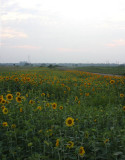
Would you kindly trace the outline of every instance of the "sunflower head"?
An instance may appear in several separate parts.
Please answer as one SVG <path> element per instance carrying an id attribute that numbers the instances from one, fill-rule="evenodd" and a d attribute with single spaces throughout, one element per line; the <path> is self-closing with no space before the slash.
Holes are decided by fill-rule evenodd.
<path id="1" fill-rule="evenodd" d="M 124 96 L 123 92 L 122 94 L 121 92 L 120 97 L 123 98 Z"/>
<path id="2" fill-rule="evenodd" d="M 59 145 L 59 139 L 57 139 L 56 142 L 56 147 L 60 146 Z"/>
<path id="3" fill-rule="evenodd" d="M 3 114 L 8 114 L 8 110 L 9 109 L 5 108 L 2 110 Z"/>
<path id="4" fill-rule="evenodd" d="M 7 94 L 6 96 L 7 100 L 12 100 L 13 99 L 13 95 L 11 94 Z"/>
<path id="5" fill-rule="evenodd" d="M 67 148 L 69 148 L 69 149 L 74 147 L 74 142 L 70 141 L 67 143 Z"/>
<path id="6" fill-rule="evenodd" d="M 20 96 L 21 94 L 22 93 L 18 92 L 17 91 L 16 96 Z"/>
<path id="7" fill-rule="evenodd" d="M 52 103 L 52 108 L 55 109 L 56 109 L 57 105 L 56 103 Z"/>
<path id="8" fill-rule="evenodd" d="M 72 117 L 68 117 L 65 122 L 66 124 L 66 126 L 70 127 L 74 125 L 74 119 Z"/>
<path id="9" fill-rule="evenodd" d="M 22 99 L 19 95 L 17 98 L 16 96 L 16 101 L 19 103 L 23 102 L 22 101 Z"/>
<path id="10" fill-rule="evenodd" d="M 7 127 L 8 125 L 8 123 L 7 122 L 3 122 L 2 126 L 3 124 L 3 127 Z"/>
<path id="11" fill-rule="evenodd" d="M 125 106 L 123 106 L 123 111 L 125 111 Z"/>
<path id="12" fill-rule="evenodd" d="M 59 109 L 62 110 L 63 108 L 63 106 L 60 106 Z"/>
<path id="13" fill-rule="evenodd" d="M 79 149 L 79 154 L 80 156 L 84 156 L 85 152 L 84 147 L 81 146 Z"/>
<path id="14" fill-rule="evenodd" d="M 110 80 L 110 84 L 114 84 L 116 82 L 114 80 Z"/>

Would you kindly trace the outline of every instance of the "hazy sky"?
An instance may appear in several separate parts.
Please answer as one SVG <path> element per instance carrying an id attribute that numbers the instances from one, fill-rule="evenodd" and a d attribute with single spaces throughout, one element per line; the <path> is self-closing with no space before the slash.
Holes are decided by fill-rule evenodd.
<path id="1" fill-rule="evenodd" d="M 0 19 L 0 63 L 10 62 L 14 63 L 16 62 L 25 61 L 45 63 L 52 62 L 61 63 L 65 62 L 66 63 L 106 63 L 125 63 L 125 0 L 1 0 L 0 9 L 1 14 Z"/>

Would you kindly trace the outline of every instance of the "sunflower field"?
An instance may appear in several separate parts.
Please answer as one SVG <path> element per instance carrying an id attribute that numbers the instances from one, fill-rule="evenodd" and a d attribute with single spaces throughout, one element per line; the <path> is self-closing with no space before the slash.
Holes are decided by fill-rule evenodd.
<path id="1" fill-rule="evenodd" d="M 33 69 L 21 70 L 15 69 L 7 71 L 1 70 L 0 73 L 0 160 L 83 160 L 125 160 L 125 76 L 118 77 L 114 76 L 104 76 L 81 71 L 69 70 L 63 71 L 45 68 L 35 68 Z"/>

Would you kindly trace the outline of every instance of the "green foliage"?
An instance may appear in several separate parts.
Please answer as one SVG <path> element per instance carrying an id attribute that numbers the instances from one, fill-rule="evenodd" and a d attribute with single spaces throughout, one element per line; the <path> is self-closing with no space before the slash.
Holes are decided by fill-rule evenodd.
<path id="1" fill-rule="evenodd" d="M 0 159 L 5 160 L 73 160 L 80 159 L 93 160 L 110 160 L 123 160 L 125 157 L 125 118 L 124 120 L 125 112 L 125 77 L 105 76 L 97 75 L 90 73 L 79 71 L 61 71 L 50 69 L 42 68 L 17 69 L 16 72 L 13 68 L 9 71 L 5 70 L 0 72 L 1 73 L 0 78 Z M 67 126 L 66 119 L 71 116 L 75 123 L 70 126 Z M 74 143 L 73 147 L 67 147 L 69 141 Z M 84 150 L 80 151 L 80 146 L 84 147 Z M 6 112 L 5 107 L 8 112 Z"/>

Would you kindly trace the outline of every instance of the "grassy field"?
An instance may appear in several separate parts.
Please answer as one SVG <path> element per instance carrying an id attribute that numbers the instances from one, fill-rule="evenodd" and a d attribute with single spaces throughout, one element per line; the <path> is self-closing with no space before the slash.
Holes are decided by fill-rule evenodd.
<path id="1" fill-rule="evenodd" d="M 117 66 L 113 67 L 107 66 L 103 67 L 99 66 L 100 67 L 96 66 L 89 66 L 85 67 L 77 67 L 73 69 L 80 70 L 81 70 L 85 72 L 99 73 L 106 74 L 121 75 L 125 75 L 125 66 Z"/>
<path id="2" fill-rule="evenodd" d="M 123 76 L 119 77 L 106 75 L 97 75 L 83 71 L 69 70 L 61 70 L 38 67 L 0 67 L 0 159 L 3 160 L 83 160 L 125 160 L 125 77 Z M 100 72 L 93 69 L 92 72 Z"/>

